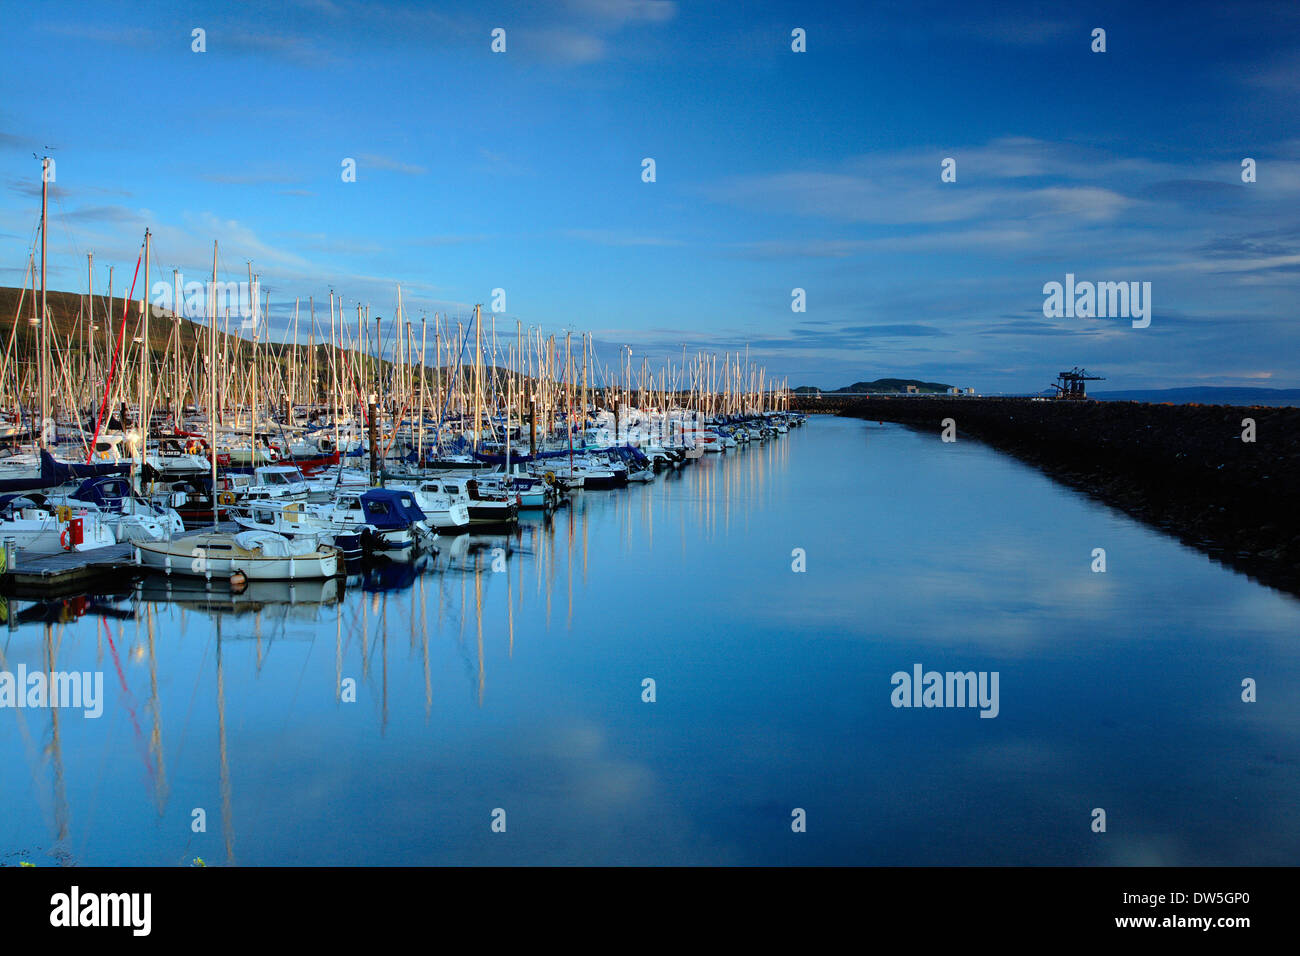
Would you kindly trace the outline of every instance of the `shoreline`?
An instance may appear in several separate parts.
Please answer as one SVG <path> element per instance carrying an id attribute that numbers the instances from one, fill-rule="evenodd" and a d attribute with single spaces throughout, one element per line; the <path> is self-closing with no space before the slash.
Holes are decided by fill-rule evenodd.
<path id="1" fill-rule="evenodd" d="M 1300 597 L 1300 520 L 1295 509 L 1300 501 L 1300 408 L 1270 406 L 1174 405 L 1108 401 L 1037 401 L 1015 398 L 877 397 L 837 398 L 823 395 L 820 399 L 795 397 L 792 410 L 898 423 L 939 436 L 945 419 L 954 420 L 957 441 L 974 439 L 1036 467 L 1055 480 L 1173 536 L 1216 561 L 1273 588 Z M 1254 420 L 1255 442 L 1243 441 L 1243 419 Z"/>

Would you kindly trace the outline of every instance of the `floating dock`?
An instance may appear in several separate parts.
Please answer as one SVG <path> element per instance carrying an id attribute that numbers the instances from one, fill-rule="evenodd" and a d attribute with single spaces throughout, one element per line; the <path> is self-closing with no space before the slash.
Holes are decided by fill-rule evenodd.
<path id="1" fill-rule="evenodd" d="M 109 583 L 121 585 L 134 580 L 141 572 L 134 562 L 133 547 L 129 542 L 86 551 L 64 551 L 48 554 L 18 550 L 14 568 L 6 568 L 0 579 L 0 591 L 8 595 L 29 598 L 57 597 L 80 593 L 93 589 L 96 584 Z"/>
<path id="2" fill-rule="evenodd" d="M 0 594 L 29 599 L 67 596 L 85 593 L 99 585 L 107 584 L 123 588 L 148 572 L 135 563 L 134 546 L 128 542 L 86 551 L 65 551 L 42 553 L 19 549 L 13 567 L 5 567 L 0 553 Z M 217 530 L 234 533 L 242 529 L 235 523 L 226 521 L 217 526 Z M 206 529 L 186 529 L 185 535 L 197 534 Z"/>

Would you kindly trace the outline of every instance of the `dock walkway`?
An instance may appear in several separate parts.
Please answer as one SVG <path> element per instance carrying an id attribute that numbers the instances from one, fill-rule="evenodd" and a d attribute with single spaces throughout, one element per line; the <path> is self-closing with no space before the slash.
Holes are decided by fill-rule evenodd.
<path id="1" fill-rule="evenodd" d="M 134 562 L 133 546 L 127 542 L 82 552 L 64 551 L 47 554 L 18 550 L 14 567 L 6 569 L 0 581 L 0 588 L 8 595 L 46 597 L 82 591 L 96 584 L 115 580 L 124 583 L 132 580 L 140 572 Z"/>
<path id="2" fill-rule="evenodd" d="M 133 546 L 128 542 L 85 551 L 60 551 L 52 553 L 41 553 L 18 549 L 13 567 L 6 567 L 0 577 L 0 593 L 27 598 L 58 597 L 81 593 L 103 584 L 127 585 L 145 572 L 135 564 Z M 240 530 L 234 522 L 222 522 L 218 530 L 233 532 Z M 186 530 L 185 535 L 199 534 L 208 529 Z"/>

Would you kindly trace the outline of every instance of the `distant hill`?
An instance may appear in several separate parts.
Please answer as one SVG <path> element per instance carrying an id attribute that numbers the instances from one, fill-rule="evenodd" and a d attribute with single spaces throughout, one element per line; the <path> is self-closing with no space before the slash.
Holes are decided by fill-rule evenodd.
<path id="1" fill-rule="evenodd" d="M 793 390 L 797 394 L 902 393 L 907 391 L 907 386 L 915 386 L 919 393 L 947 393 L 951 387 L 947 384 L 907 379 L 883 378 L 868 382 L 864 380 L 845 387 L 832 390 L 822 389 L 810 386 L 802 386 Z"/>
<path id="2" fill-rule="evenodd" d="M 38 327 L 33 324 L 38 308 L 30 289 L 0 287 L 0 357 L 7 351 L 29 362 L 36 353 Z M 52 329 L 59 349 L 84 350 L 89 304 L 86 294 L 50 290 L 46 294 Z M 122 329 L 124 297 L 118 293 L 111 300 L 97 291 L 94 305 L 96 350 L 101 357 L 112 353 Z M 259 360 L 287 364 L 288 356 L 296 352 L 305 364 L 309 350 L 305 344 L 286 344 L 287 328 L 270 332 L 264 331 Z M 170 348 L 173 336 L 173 313 L 155 306 L 149 325 L 149 346 L 156 362 Z M 240 361 L 248 361 L 252 351 L 251 339 L 239 333 L 240 318 L 236 315 L 218 323 L 218 340 Z M 204 319 L 195 320 L 182 316 L 179 323 L 180 350 L 188 356 L 208 347 L 209 329 Z M 129 350 L 142 332 L 138 297 L 126 305 L 125 345 Z M 315 347 L 320 368 L 327 369 L 330 345 L 318 342 L 322 334 L 328 336 L 328 322 L 322 328 L 319 315 Z M 308 340 L 309 314 L 304 302 L 301 318 L 300 341 Z M 382 363 L 387 367 L 392 362 L 386 357 Z M 349 326 L 349 333 L 355 333 L 355 326 Z"/>
<path id="3" fill-rule="evenodd" d="M 1145 389 L 1090 392 L 1089 397 L 1104 401 L 1171 402 L 1177 404 L 1197 403 L 1201 404 L 1248 405 L 1252 404 L 1276 406 L 1300 405 L 1300 389 L 1282 389 L 1251 387 L 1183 387 L 1167 389 Z"/>
<path id="4" fill-rule="evenodd" d="M 20 370 L 31 367 L 36 362 L 39 326 L 32 323 L 39 310 L 30 289 L 0 287 L 0 368 L 7 354 Z M 90 304 L 86 294 L 49 290 L 46 297 L 57 353 L 85 353 Z M 180 352 L 188 357 L 206 351 L 210 333 L 205 321 L 180 317 L 178 330 L 174 327 L 173 313 L 154 307 L 149 324 L 149 348 L 154 361 L 159 363 L 173 346 L 173 335 L 179 331 Z M 101 363 L 115 351 L 119 334 L 123 334 L 124 299 L 119 293 L 110 299 L 96 290 L 94 307 L 96 355 Z M 303 344 L 285 344 L 287 328 L 263 333 L 268 336 L 259 349 L 259 362 L 287 367 L 295 354 L 304 367 L 311 349 Z M 240 318 L 236 315 L 218 325 L 218 342 L 228 352 L 235 367 L 250 362 L 253 347 L 250 339 L 239 335 Z M 143 331 L 138 298 L 126 304 L 122 359 L 125 363 Z M 324 390 L 330 381 L 329 364 L 331 345 L 315 343 L 319 389 Z M 486 388 L 503 390 L 509 373 L 503 367 L 486 366 Z M 359 358 L 354 345 L 346 354 L 344 369 L 352 369 L 358 361 L 372 363 L 371 357 Z M 300 340 L 308 339 L 309 314 L 305 303 L 301 317 Z M 455 365 L 444 362 L 442 373 L 444 383 L 453 381 Z M 392 343 L 388 341 L 381 367 L 392 368 Z M 462 365 L 459 381 L 467 382 L 473 373 L 473 364 Z M 427 372 L 432 382 L 437 366 L 431 363 Z M 328 323 L 321 329 L 318 316 L 318 330 L 328 336 Z"/>
<path id="5" fill-rule="evenodd" d="M 13 335 L 18 354 L 25 354 L 36 347 L 36 328 L 30 323 L 37 313 L 38 290 L 35 297 L 30 289 L 0 287 L 0 332 L 5 347 Z M 50 290 L 47 294 L 47 303 L 52 319 L 52 326 L 61 347 L 68 347 L 74 340 L 77 345 L 84 344 L 87 295 Z M 101 350 L 105 348 L 110 337 L 118 334 L 123 312 L 123 298 L 119 290 L 111 302 L 98 291 L 95 297 L 95 314 L 99 329 L 96 334 L 97 342 Z M 172 333 L 171 312 L 164 317 L 151 322 L 149 331 L 150 345 L 153 352 L 161 352 L 166 348 Z M 206 329 L 184 319 L 181 326 L 181 347 L 188 352 L 195 351 L 200 340 L 206 342 Z M 127 312 L 127 334 L 133 336 L 140 333 L 139 300 L 133 300 Z M 106 312 L 111 308 L 111 322 L 105 322 Z"/>

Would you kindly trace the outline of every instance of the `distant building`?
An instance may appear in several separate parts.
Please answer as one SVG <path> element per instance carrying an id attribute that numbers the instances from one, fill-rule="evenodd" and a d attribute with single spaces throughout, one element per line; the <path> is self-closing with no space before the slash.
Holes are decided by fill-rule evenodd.
<path id="1" fill-rule="evenodd" d="M 910 394 L 915 394 L 919 391 L 917 385 L 905 385 L 905 393 Z"/>
<path id="2" fill-rule="evenodd" d="M 966 394 L 970 396 L 974 396 L 976 394 L 976 390 L 972 387 L 966 389 Z"/>
<path id="3" fill-rule="evenodd" d="M 961 389 L 958 387 L 951 387 L 947 390 L 949 395 L 957 396 L 961 394 Z"/>

